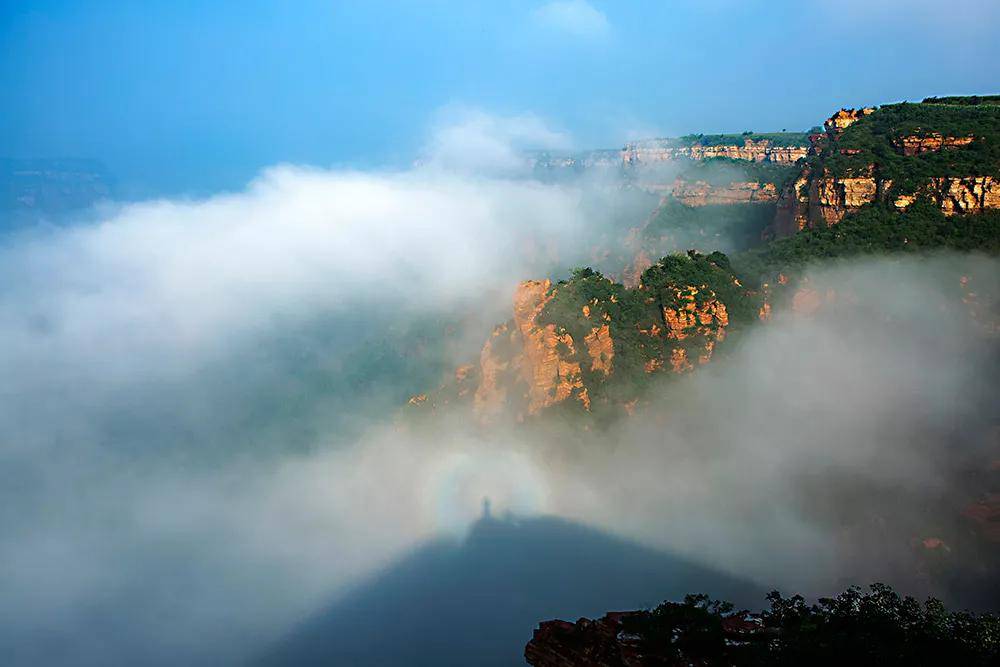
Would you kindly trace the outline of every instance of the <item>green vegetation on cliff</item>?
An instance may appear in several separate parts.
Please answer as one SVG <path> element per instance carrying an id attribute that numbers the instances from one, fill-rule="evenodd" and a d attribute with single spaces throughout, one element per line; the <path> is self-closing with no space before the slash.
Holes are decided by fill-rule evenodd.
<path id="1" fill-rule="evenodd" d="M 965 105 L 975 105 L 1000 104 L 1000 95 L 977 95 L 973 96 L 959 96 L 929 97 L 924 99 L 921 103 L 928 104 Z"/>
<path id="2" fill-rule="evenodd" d="M 793 665 L 857 664 L 862 665 L 913 665 L 917 664 L 994 665 L 1000 660 L 1000 616 L 948 611 L 940 601 L 931 597 L 922 604 L 912 597 L 901 597 L 886 585 L 875 584 L 866 592 L 853 587 L 834 598 L 823 598 L 809 606 L 801 596 L 786 598 L 776 591 L 768 595 L 769 609 L 759 614 L 734 613 L 732 604 L 712 600 L 706 595 L 688 595 L 682 603 L 666 602 L 654 609 L 624 617 L 622 631 L 637 638 L 641 652 L 666 664 Z"/>
<path id="3" fill-rule="evenodd" d="M 680 146 L 691 146 L 695 145 L 708 146 L 733 145 L 742 146 L 747 139 L 755 141 L 767 140 L 775 147 L 805 146 L 809 145 L 807 132 L 785 132 L 757 133 L 749 131 L 740 134 L 692 134 L 670 139 L 671 145 Z"/>
<path id="4" fill-rule="evenodd" d="M 703 181 L 713 185 L 725 185 L 740 181 L 747 181 L 763 183 L 768 182 L 775 184 L 778 189 L 796 176 L 800 169 L 797 165 L 762 161 L 760 162 L 719 157 L 700 160 L 691 160 L 677 161 L 684 166 L 678 177 L 686 181 Z"/>
<path id="5" fill-rule="evenodd" d="M 913 192 L 930 177 L 945 176 L 1000 176 L 1000 106 L 993 105 L 923 104 L 903 103 L 883 106 L 849 126 L 821 156 L 809 158 L 815 169 L 826 168 L 833 176 L 852 176 L 865 175 L 874 163 L 878 178 L 892 180 L 894 190 L 903 193 Z M 904 155 L 901 142 L 904 137 L 927 137 L 935 135 L 957 138 L 973 137 L 972 144 L 925 152 L 915 155 Z"/>
<path id="6" fill-rule="evenodd" d="M 544 305 L 529 327 L 554 327 L 532 339 L 510 324 L 491 339 L 488 390 L 500 397 L 496 402 L 521 400 L 539 367 L 542 390 L 580 400 L 537 401 L 547 415 L 562 414 L 575 424 L 589 409 L 588 425 L 632 411 L 656 377 L 683 376 L 701 365 L 729 355 L 741 331 L 795 303 L 805 269 L 834 260 L 862 256 L 926 253 L 943 249 L 1000 255 L 1000 210 L 991 210 L 981 181 L 974 186 L 981 189 L 952 197 L 980 197 L 973 209 L 986 212 L 945 215 L 935 192 L 924 191 L 904 210 L 898 210 L 892 198 L 876 196 L 871 204 L 846 204 L 845 184 L 831 182 L 826 171 L 850 170 L 853 163 L 869 180 L 854 184 L 853 201 L 871 201 L 870 192 L 881 193 L 886 175 L 913 188 L 931 175 L 980 176 L 1000 173 L 1000 107 L 979 102 L 888 105 L 859 119 L 842 132 L 828 136 L 820 154 L 810 156 L 806 175 L 825 179 L 824 206 L 840 208 L 831 227 L 822 222 L 785 238 L 763 242 L 762 232 L 774 223 L 778 203 L 741 198 L 745 192 L 761 193 L 763 188 L 733 187 L 721 197 L 711 189 L 739 182 L 773 183 L 779 191 L 801 172 L 801 167 L 723 159 L 678 161 L 681 194 L 665 197 L 641 229 L 631 228 L 625 240 L 622 232 L 653 206 L 656 197 L 633 187 L 621 191 L 641 196 L 604 232 L 621 243 L 621 255 L 608 253 L 599 260 L 606 271 L 623 271 L 630 285 L 645 267 L 632 289 L 590 268 L 579 268 L 538 299 Z M 962 145 L 942 146 L 947 137 L 974 137 Z M 472 380 L 450 398 L 471 397 Z M 535 347 L 531 355 L 521 355 L 522 335 Z M 684 205 L 719 200 L 748 202 L 736 204 Z M 591 238 L 599 249 L 608 238 Z M 682 140 L 704 142 L 704 135 Z M 806 189 L 812 198 L 819 186 Z"/>
<path id="7" fill-rule="evenodd" d="M 834 258 L 842 258 L 866 254 L 913 253 L 944 249 L 985 252 L 989 254 L 1000 254 L 1000 211 L 987 211 L 980 214 L 946 216 L 933 203 L 919 200 L 902 212 L 877 204 L 866 206 L 834 226 L 809 229 L 733 256 L 732 263 L 737 273 L 751 285 L 763 280 L 770 280 L 776 273 L 800 270 L 808 264 Z"/>
<path id="8" fill-rule="evenodd" d="M 668 196 L 658 208 L 641 231 L 640 244 L 649 257 L 657 257 L 694 248 L 706 251 L 736 252 L 759 244 L 762 232 L 772 223 L 776 213 L 776 202 L 760 201 L 744 203 L 711 204 L 704 206 L 687 206 Z M 772 183 L 778 193 L 798 174 L 799 166 L 722 158 L 678 161 L 683 166 L 677 178 L 689 184 L 703 182 L 715 187 L 741 182 Z"/>
<path id="9" fill-rule="evenodd" d="M 664 308 L 680 312 L 690 303 L 694 303 L 694 312 L 702 312 L 714 300 L 725 304 L 727 322 L 721 326 L 729 331 L 737 330 L 755 320 L 757 302 L 738 282 L 730 269 L 727 256 L 718 252 L 705 255 L 693 252 L 665 257 L 642 273 L 641 286 L 631 290 L 588 268 L 576 269 L 569 280 L 561 281 L 554 286 L 554 294 L 538 318 L 539 325 L 553 324 L 566 330 L 577 343 L 576 354 L 592 401 L 599 406 L 606 398 L 612 403 L 626 402 L 635 398 L 639 389 L 645 385 L 650 363 L 668 365 L 673 349 L 683 349 L 691 360 L 703 352 L 707 340 L 713 340 L 719 324 L 714 319 L 705 331 L 690 330 L 683 339 L 669 338 L 665 332 Z M 614 347 L 614 372 L 610 375 L 591 370 L 586 348 L 581 344 L 595 329 L 607 323 Z"/>

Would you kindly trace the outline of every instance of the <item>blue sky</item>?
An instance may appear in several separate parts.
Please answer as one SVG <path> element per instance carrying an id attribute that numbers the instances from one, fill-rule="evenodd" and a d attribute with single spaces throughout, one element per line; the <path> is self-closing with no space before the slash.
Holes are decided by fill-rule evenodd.
<path id="1" fill-rule="evenodd" d="M 930 94 L 1000 93 L 1000 4 L 992 0 L 954 0 L 946 5 L 928 0 L 842 0 L 838 3 L 722 0 L 639 2 L 585 0 L 480 2 L 400 1 L 198 2 L 183 0 L 131 2 L 8 2 L 0 10 L 0 109 L 0 154 L 17 157 L 90 157 L 102 160 L 117 177 L 126 196 L 207 192 L 239 188 L 261 168 L 279 161 L 364 168 L 407 164 L 416 156 L 431 127 L 449 108 L 468 107 L 502 115 L 534 114 L 581 147 L 616 147 L 630 137 L 720 131 L 806 129 L 840 106 L 918 99 Z"/>

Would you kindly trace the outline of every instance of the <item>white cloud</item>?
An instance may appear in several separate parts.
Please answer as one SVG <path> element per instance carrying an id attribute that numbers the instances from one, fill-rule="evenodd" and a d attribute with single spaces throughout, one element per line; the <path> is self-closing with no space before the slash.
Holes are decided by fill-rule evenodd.
<path id="1" fill-rule="evenodd" d="M 0 390 L 0 507 L 0 617 L 19 619 L 0 628 L 0 644 L 33 634 L 44 623 L 79 632 L 94 599 L 103 599 L 113 621 L 128 627 L 121 641 L 101 647 L 73 643 L 74 664 L 116 664 L 132 651 L 176 664 L 236 662 L 230 652 L 210 660 L 204 651 L 248 651 L 258 647 L 232 639 L 279 631 L 311 605 L 457 518 L 437 515 L 452 504 L 478 511 L 478 499 L 420 505 L 424 486 L 449 485 L 455 455 L 465 472 L 464 439 L 423 448 L 391 431 L 367 438 L 365 446 L 341 449 L 323 414 L 341 409 L 313 392 L 306 418 L 265 418 L 275 432 L 244 426 L 288 399 L 287 389 L 305 382 L 284 357 L 320 351 L 325 376 L 336 382 L 352 345 L 369 336 L 376 342 L 388 335 L 378 324 L 434 315 L 473 295 L 478 300 L 467 318 L 495 322 L 510 309 L 508 298 L 488 298 L 551 261 L 546 249 L 570 247 L 588 220 L 578 189 L 501 176 L 518 165 L 516 145 L 560 146 L 567 139 L 531 115 L 503 118 L 465 109 L 454 124 L 441 124 L 429 140 L 425 166 L 398 172 L 328 171 L 287 165 L 270 168 L 241 192 L 196 200 L 160 200 L 122 206 L 92 224 L 5 237 L 0 246 L 0 376 L 8 379 Z M 315 434 L 317 454 L 300 457 L 283 444 L 300 425 Z M 472 466 L 477 481 L 482 478 L 521 463 L 505 460 Z M 297 337 L 320 317 L 329 336 L 320 344 Z M 280 453 L 257 460 L 250 440 L 273 440 Z M 169 567 L 169 595 L 158 592 L 164 576 L 164 543 L 179 559 Z M 268 572 L 266 613 L 243 614 L 241 610 L 260 607 L 261 572 Z M 7 661 L 13 664 L 55 664 L 30 654 Z M 203 464 L 216 443 L 226 464 Z M 25 484 L 6 484 L 15 475 Z"/>
<path id="2" fill-rule="evenodd" d="M 554 0 L 534 10 L 533 17 L 535 21 L 549 28 L 584 38 L 598 38 L 606 36 L 610 31 L 611 27 L 605 15 L 600 11 L 584 0 Z"/>
<path id="3" fill-rule="evenodd" d="M 455 107 L 445 111 L 425 150 L 425 163 L 429 166 L 454 172 L 499 175 L 516 173 L 526 167 L 523 149 L 539 149 L 562 150 L 570 148 L 572 143 L 568 135 L 551 128 L 539 118 L 530 114 L 511 116 L 496 116 L 477 109 Z"/>

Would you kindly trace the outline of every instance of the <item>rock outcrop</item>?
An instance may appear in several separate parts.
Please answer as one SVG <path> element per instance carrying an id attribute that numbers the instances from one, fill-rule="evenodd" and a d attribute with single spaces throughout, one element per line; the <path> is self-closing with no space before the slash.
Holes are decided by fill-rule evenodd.
<path id="1" fill-rule="evenodd" d="M 575 667 L 584 665 L 595 667 L 619 667 L 649 665 L 640 649 L 638 639 L 622 632 L 623 619 L 638 615 L 634 612 L 616 613 L 612 612 L 597 620 L 582 618 L 575 623 L 558 620 L 542 622 L 534 632 L 532 638 L 525 647 L 525 658 L 528 664 L 538 667 Z"/>
<path id="2" fill-rule="evenodd" d="M 521 282 L 513 296 L 513 319 L 495 327 L 482 348 L 477 366 L 462 366 L 456 372 L 455 391 L 449 392 L 459 398 L 470 392 L 469 381 L 476 383 L 472 395 L 472 406 L 480 422 L 489 422 L 505 412 L 520 419 L 568 399 L 575 399 L 587 410 L 590 406 L 590 398 L 583 379 L 576 341 L 566 329 L 553 323 L 542 324 L 537 319 L 557 292 L 549 280 Z M 590 359 L 589 369 L 608 375 L 613 371 L 614 348 L 607 323 L 595 326 L 583 342 Z"/>
<path id="3" fill-rule="evenodd" d="M 901 152 L 906 156 L 911 156 L 948 149 L 961 147 L 969 145 L 975 140 L 975 136 L 943 136 L 939 133 L 934 132 L 924 135 L 911 135 L 898 138 L 895 143 Z"/>
<path id="4" fill-rule="evenodd" d="M 521 421 L 560 404 L 572 405 L 596 417 L 634 412 L 648 373 L 685 374 L 709 362 L 730 331 L 732 314 L 728 302 L 751 298 L 730 271 L 724 257 L 705 256 L 693 251 L 687 255 L 665 258 L 642 274 L 650 283 L 627 288 L 592 270 L 579 270 L 571 280 L 554 285 L 548 280 L 523 281 L 513 294 L 512 319 L 495 327 L 481 349 L 478 363 L 461 366 L 437 391 L 415 397 L 409 404 L 425 411 L 445 405 L 470 404 L 479 422 L 487 425 L 503 417 Z"/>
<path id="5" fill-rule="evenodd" d="M 809 148 L 806 144 L 795 146 L 777 146 L 769 139 L 756 140 L 748 136 L 740 143 L 710 145 L 694 142 L 690 145 L 679 145 L 676 139 L 656 139 L 639 141 L 626 144 L 621 153 L 622 164 L 627 167 L 655 164 L 684 158 L 696 160 L 702 160 L 714 158 L 724 158 L 757 162 L 771 162 L 781 164 L 793 164 L 808 153 Z"/>
<path id="6" fill-rule="evenodd" d="M 871 114 L 877 110 L 873 107 L 868 107 L 859 109 L 842 109 L 836 113 L 824 122 L 824 126 L 828 133 L 835 135 L 838 134 L 862 118 Z"/>
<path id="7" fill-rule="evenodd" d="M 1000 181 L 994 176 L 973 173 L 963 176 L 925 177 L 921 185 L 902 192 L 893 187 L 893 179 L 884 175 L 877 155 L 867 148 L 843 144 L 847 140 L 842 138 L 845 129 L 878 111 L 872 108 L 843 109 L 824 122 L 826 133 L 810 135 L 810 159 L 804 164 L 798 177 L 784 188 L 779 197 L 776 217 L 766 235 L 776 237 L 787 236 L 803 229 L 836 224 L 849 214 L 868 204 L 876 202 L 890 202 L 897 210 L 904 210 L 923 196 L 935 203 L 945 215 L 979 213 L 983 211 L 1000 208 Z M 934 130 L 886 138 L 886 145 L 908 160 L 917 160 L 926 153 L 967 147 L 976 141 L 974 134 L 946 135 Z M 841 156 L 854 158 L 831 170 L 829 158 Z M 908 163 L 894 165 L 893 170 L 898 174 Z"/>
<path id="8" fill-rule="evenodd" d="M 773 182 L 740 181 L 719 185 L 714 185 L 702 180 L 694 181 L 686 181 L 678 178 L 673 184 L 672 195 L 674 199 L 687 206 L 696 207 L 710 205 L 722 205 L 775 202 L 778 198 L 777 188 Z"/>
<path id="9" fill-rule="evenodd" d="M 698 364 L 704 364 L 709 361 L 717 343 L 725 339 L 729 318 L 725 304 L 716 298 L 715 294 L 709 290 L 699 301 L 699 288 L 687 286 L 683 288 L 674 288 L 676 307 L 663 307 L 663 315 L 666 326 L 666 336 L 668 340 L 681 342 L 692 337 L 700 341 L 700 346 L 696 351 Z M 688 356 L 688 350 L 682 347 L 672 347 L 670 360 L 672 371 L 679 374 L 693 369 L 693 365 Z"/>
<path id="10" fill-rule="evenodd" d="M 891 179 L 880 179 L 873 175 L 838 177 L 827 173 L 814 178 L 808 170 L 804 170 L 800 177 L 782 193 L 773 227 L 776 237 L 786 236 L 809 227 L 837 224 L 847 215 L 866 205 L 889 198 L 893 183 Z M 969 176 L 965 177 L 933 177 L 911 194 L 898 194 L 892 197 L 892 205 L 899 210 L 905 210 L 922 196 L 936 204 L 945 215 L 980 213 L 987 210 L 1000 209 L 1000 180 L 990 176 Z M 874 164 L 867 171 L 874 175 Z"/>
<path id="11" fill-rule="evenodd" d="M 810 223 L 820 221 L 828 226 L 839 222 L 847 215 L 876 200 L 884 183 L 869 175 L 849 177 L 836 177 L 824 172 L 822 176 L 815 178 L 809 183 L 807 216 Z"/>
<path id="12" fill-rule="evenodd" d="M 537 318 L 552 297 L 551 281 L 526 281 L 520 284 L 514 298 L 514 323 L 521 335 L 522 357 L 519 364 L 529 388 L 528 414 L 535 414 L 540 410 L 575 395 L 585 407 L 589 407 L 589 397 L 582 380 L 580 364 L 572 359 L 576 352 L 572 336 L 563 329 L 554 324 L 538 325 Z"/>
<path id="13" fill-rule="evenodd" d="M 706 655 L 699 654 L 705 647 L 696 642 L 683 643 L 689 655 L 680 654 L 670 642 L 649 642 L 634 631 L 644 619 L 648 618 L 648 612 L 631 611 L 627 612 L 610 612 L 600 619 L 581 618 L 575 623 L 559 620 L 543 621 L 534 632 L 524 651 L 526 662 L 535 667 L 645 667 L 651 665 L 691 665 L 734 664 L 727 660 L 716 662 L 721 656 L 711 650 L 705 651 Z M 732 648 L 765 638 L 765 627 L 760 615 L 737 612 L 724 615 L 719 619 L 720 641 Z M 777 636 L 778 632 L 771 632 L 770 638 Z"/>
<path id="14" fill-rule="evenodd" d="M 932 178 L 914 194 L 897 196 L 893 203 L 896 208 L 905 209 L 920 196 L 925 196 L 937 204 L 946 215 L 961 213 L 977 213 L 993 209 L 1000 209 L 1000 180 L 991 176 L 970 176 L 966 177 L 946 177 Z"/>
<path id="15" fill-rule="evenodd" d="M 607 376 L 611 374 L 613 369 L 614 347 L 609 325 L 605 323 L 599 327 L 594 327 L 591 333 L 584 338 L 591 361 L 591 370 L 600 372 Z"/>

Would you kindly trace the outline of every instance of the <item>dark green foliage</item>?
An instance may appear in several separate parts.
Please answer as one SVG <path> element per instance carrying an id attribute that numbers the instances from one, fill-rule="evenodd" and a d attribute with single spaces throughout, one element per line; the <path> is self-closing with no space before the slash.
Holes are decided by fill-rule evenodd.
<path id="1" fill-rule="evenodd" d="M 742 146 L 746 139 L 752 139 L 758 141 L 765 139 L 771 142 L 775 146 L 783 147 L 792 146 L 808 146 L 808 138 L 806 133 L 800 132 L 788 132 L 756 133 L 747 131 L 741 134 L 706 134 L 688 135 L 669 139 L 669 145 L 680 146 L 687 146 L 700 145 L 704 146 L 735 145 Z"/>
<path id="2" fill-rule="evenodd" d="M 750 285 L 769 280 L 779 271 L 794 271 L 819 260 L 859 255 L 903 252 L 910 253 L 945 248 L 962 251 L 982 251 L 991 254 L 1000 253 L 1000 211 L 987 211 L 979 214 L 946 216 L 930 202 L 917 201 L 903 213 L 880 205 L 870 205 L 849 216 L 835 226 L 804 230 L 792 236 L 774 241 L 765 246 L 735 255 L 731 259 L 737 273 Z"/>
<path id="3" fill-rule="evenodd" d="M 733 604 L 711 600 L 706 594 L 686 595 L 682 603 L 665 602 L 652 610 L 623 620 L 623 632 L 640 636 L 644 652 L 683 664 L 686 657 L 717 664 L 727 658 L 726 636 L 723 627 L 723 617 L 733 611 Z"/>
<path id="4" fill-rule="evenodd" d="M 624 619 L 623 631 L 638 636 L 643 653 L 663 659 L 663 664 L 797 665 L 835 664 L 870 665 L 995 665 L 1000 658 L 1000 619 L 995 615 L 947 611 L 939 600 L 931 598 L 922 604 L 910 597 L 901 597 L 885 584 L 873 584 L 867 592 L 852 587 L 835 598 L 824 598 L 809 606 L 801 596 L 786 598 L 776 591 L 768 595 L 769 609 L 759 614 L 733 613 L 731 604 L 711 600 L 706 595 L 687 596 L 682 603 L 666 602 L 656 608 Z"/>

